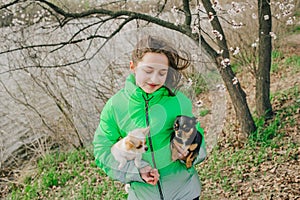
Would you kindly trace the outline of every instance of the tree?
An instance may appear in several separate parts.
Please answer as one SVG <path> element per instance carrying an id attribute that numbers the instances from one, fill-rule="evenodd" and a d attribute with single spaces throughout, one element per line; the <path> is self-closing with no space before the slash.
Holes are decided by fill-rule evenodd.
<path id="1" fill-rule="evenodd" d="M 272 21 L 270 3 L 265 0 L 258 0 L 258 7 L 259 29 L 259 61 L 257 70 L 256 75 L 256 108 L 258 117 L 271 118 L 272 114 L 272 106 L 270 100 L 270 77 L 271 61 L 272 45 L 271 41 Z"/>
<path id="2" fill-rule="evenodd" d="M 182 24 L 177 24 L 174 22 L 170 22 L 162 19 L 157 16 L 127 10 L 98 8 L 86 10 L 81 12 L 69 12 L 54 4 L 46 0 L 36 0 L 36 2 L 48 7 L 52 13 L 57 13 L 56 18 L 61 26 L 62 26 L 74 19 L 88 17 L 94 15 L 99 15 L 103 18 L 102 23 L 111 20 L 120 20 L 121 22 L 119 26 L 108 36 L 105 37 L 108 40 L 118 33 L 125 25 L 134 20 L 140 21 L 140 20 L 156 24 L 163 27 L 174 30 L 186 35 L 198 43 L 199 42 L 199 38 L 198 34 L 193 32 L 192 15 L 190 1 L 186 0 L 182 0 L 182 12 L 184 13 L 185 19 Z M 224 40 L 218 40 L 218 45 L 224 50 L 221 55 L 211 46 L 208 43 L 205 38 L 201 35 L 201 45 L 215 61 L 216 64 L 227 88 L 232 101 L 243 132 L 249 134 L 256 130 L 255 125 L 247 104 L 245 92 L 243 91 L 232 70 L 228 61 L 230 58 L 225 36 L 223 32 L 222 27 L 214 10 L 210 1 L 204 0 L 202 2 L 206 10 L 208 17 L 213 13 L 214 18 L 211 22 L 213 29 L 223 35 Z M 161 6 L 159 13 L 162 12 L 167 2 L 166 0 Z M 80 42 L 81 41 L 71 40 L 68 43 Z"/>
<path id="3" fill-rule="evenodd" d="M 180 2 L 171 2 L 176 4 L 175 10 L 180 13 L 179 20 L 166 20 L 161 14 L 173 4 L 166 0 L 161 0 L 156 2 L 157 6 L 153 8 L 154 2 L 149 8 L 147 12 L 137 12 L 131 7 L 134 5 L 142 5 L 136 2 L 126 1 L 117 1 L 104 3 L 96 6 L 88 6 L 84 9 L 73 9 L 59 2 L 47 0 L 37 0 L 27 1 L 15 0 L 8 3 L 2 3 L 0 9 L 6 11 L 18 5 L 27 8 L 31 6 L 42 8 L 47 11 L 38 16 L 33 22 L 28 21 L 24 23 L 33 24 L 46 18 L 50 18 L 57 21 L 56 28 L 62 28 L 76 20 L 88 18 L 93 18 L 95 22 L 89 23 L 82 23 L 81 28 L 76 31 L 62 42 L 30 45 L 22 44 L 18 47 L 10 48 L 0 52 L 1 54 L 28 49 L 32 49 L 34 53 L 37 48 L 45 46 L 54 48 L 50 52 L 55 52 L 69 45 L 79 44 L 85 41 L 91 41 L 97 38 L 106 40 L 99 49 L 99 51 L 114 37 L 129 24 L 133 22 L 137 25 L 151 23 L 179 32 L 187 36 L 197 43 L 201 42 L 201 45 L 211 57 L 213 61 L 218 68 L 229 94 L 231 99 L 243 132 L 249 134 L 256 129 L 254 122 L 247 103 L 246 95 L 234 73 L 231 68 L 230 59 L 230 53 L 225 34 L 223 28 L 224 24 L 221 24 L 220 19 L 232 25 L 235 25 L 220 14 L 225 13 L 226 10 L 219 9 L 220 5 L 217 1 L 202 0 L 203 7 L 196 1 L 183 0 Z M 272 112 L 269 97 L 270 80 L 269 79 L 271 46 L 269 34 L 270 30 L 271 20 L 261 20 L 266 15 L 271 16 L 270 9 L 270 5 L 264 1 L 258 1 L 260 20 L 260 31 L 265 33 L 260 35 L 260 63 L 256 75 L 257 83 L 257 111 L 260 116 L 265 114 L 269 115 Z M 86 56 L 86 52 L 83 57 L 49 66 L 44 66 L 39 63 L 34 67 L 45 68 L 43 67 L 52 68 L 69 66 L 75 63 L 81 63 L 91 58 Z M 92 27 L 98 27 L 99 30 L 108 23 L 112 24 L 113 30 L 108 34 L 98 33 L 98 32 L 86 34 L 85 31 Z M 199 25 L 199 22 L 204 19 L 201 13 L 206 15 L 205 20 L 211 24 L 211 28 L 216 39 L 212 38 L 211 34 L 203 27 Z M 11 15 L 7 15 L 4 25 L 6 26 L 8 21 L 13 20 Z M 238 10 L 235 2 L 230 6 L 237 11 Z M 80 37 L 84 32 L 85 36 Z M 101 96 L 107 96 L 105 93 Z M 141 3 L 146 5 L 146 2 Z"/>

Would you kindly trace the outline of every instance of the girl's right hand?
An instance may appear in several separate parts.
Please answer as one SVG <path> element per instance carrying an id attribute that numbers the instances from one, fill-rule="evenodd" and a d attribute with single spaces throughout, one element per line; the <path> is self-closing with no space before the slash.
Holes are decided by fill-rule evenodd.
<path id="1" fill-rule="evenodd" d="M 154 169 L 150 166 L 146 166 L 146 167 L 139 169 L 140 174 L 143 180 L 147 183 L 152 185 L 156 185 L 159 179 L 159 175 L 160 176 L 157 169 Z"/>

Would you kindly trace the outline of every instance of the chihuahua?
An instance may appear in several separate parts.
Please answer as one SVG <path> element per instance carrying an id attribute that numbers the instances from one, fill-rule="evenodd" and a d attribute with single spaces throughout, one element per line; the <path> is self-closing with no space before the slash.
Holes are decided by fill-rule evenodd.
<path id="1" fill-rule="evenodd" d="M 186 161 L 186 167 L 189 168 L 192 166 L 193 162 L 197 156 L 198 156 L 202 140 L 202 135 L 198 132 L 196 128 L 196 124 L 197 122 L 195 117 L 191 117 L 180 115 L 181 116 L 177 116 L 173 127 L 175 132 L 172 136 L 171 138 L 171 142 L 172 160 L 174 161 L 180 158 L 179 153 L 180 152 L 187 152 L 187 156 L 183 160 Z"/>
<path id="2" fill-rule="evenodd" d="M 120 169 L 125 166 L 126 162 L 130 160 L 134 160 L 136 167 L 140 168 L 141 164 L 142 154 L 148 150 L 148 148 L 146 144 L 146 135 L 147 135 L 149 131 L 149 127 L 145 128 L 142 128 L 136 129 L 128 133 L 128 135 L 120 140 L 112 146 L 111 151 L 111 152 L 116 160 L 120 163 L 118 167 Z"/>

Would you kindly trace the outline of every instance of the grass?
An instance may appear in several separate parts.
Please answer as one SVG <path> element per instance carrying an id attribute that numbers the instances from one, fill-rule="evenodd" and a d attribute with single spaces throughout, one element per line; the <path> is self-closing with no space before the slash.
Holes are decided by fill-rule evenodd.
<path id="1" fill-rule="evenodd" d="M 126 195 L 123 189 L 123 185 L 110 179 L 104 174 L 102 170 L 96 167 L 93 156 L 85 149 L 56 154 L 50 154 L 39 160 L 37 164 L 37 168 L 34 173 L 34 175 L 25 176 L 23 183 L 19 185 L 13 185 L 9 199 L 66 199 L 126 199 L 127 193 Z"/>
<path id="2" fill-rule="evenodd" d="M 284 53 L 278 50 L 274 50 L 273 52 L 272 50 L 272 61 L 271 72 L 274 73 L 278 72 L 283 69 L 280 68 L 281 65 L 287 66 L 293 69 L 294 72 L 298 72 L 300 69 L 300 56 L 296 55 L 290 55 L 288 56 L 284 55 Z"/>
<path id="3" fill-rule="evenodd" d="M 210 110 L 205 108 L 201 109 L 199 112 L 199 116 L 203 117 L 210 113 Z"/>

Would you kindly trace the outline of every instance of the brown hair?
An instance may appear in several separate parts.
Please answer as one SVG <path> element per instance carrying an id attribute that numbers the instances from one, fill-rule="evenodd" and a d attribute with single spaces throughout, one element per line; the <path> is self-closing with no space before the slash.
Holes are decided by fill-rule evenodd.
<path id="1" fill-rule="evenodd" d="M 181 74 L 177 72 L 186 69 L 190 64 L 189 54 L 187 52 L 181 51 L 180 52 L 180 53 L 165 41 L 159 38 L 156 38 L 152 36 L 146 36 L 137 43 L 133 51 L 132 52 L 132 60 L 134 65 L 136 66 L 138 62 L 142 60 L 142 59 L 145 54 L 150 52 L 155 53 L 160 53 L 164 54 L 168 58 L 169 66 L 170 67 L 175 70 L 168 70 L 167 80 L 166 81 L 165 85 L 169 90 L 176 89 L 181 77 Z"/>

